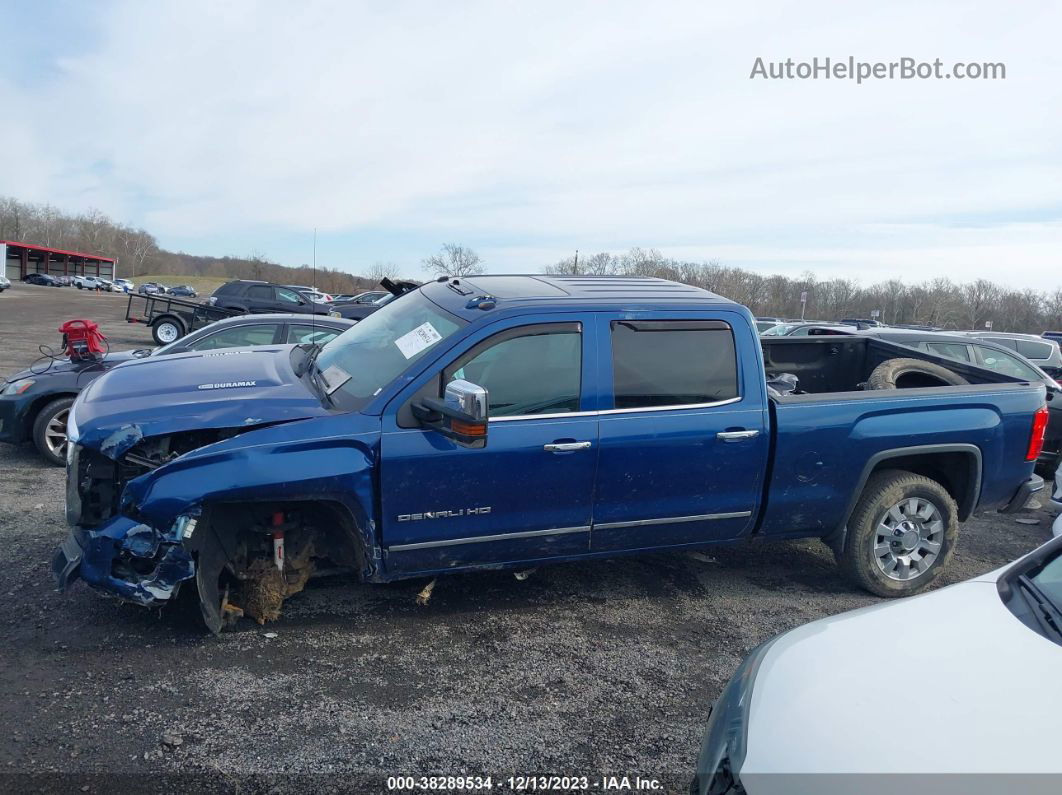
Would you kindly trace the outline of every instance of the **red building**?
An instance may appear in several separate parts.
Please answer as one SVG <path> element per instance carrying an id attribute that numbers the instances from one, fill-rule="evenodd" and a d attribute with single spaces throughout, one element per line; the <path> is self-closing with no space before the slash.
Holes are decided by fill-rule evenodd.
<path id="1" fill-rule="evenodd" d="M 57 249 L 23 242 L 0 240 L 0 259 L 5 264 L 3 272 L 13 282 L 20 280 L 30 273 L 36 272 L 56 276 L 91 275 L 111 279 L 116 277 L 116 263 L 114 259 L 91 254 Z"/>

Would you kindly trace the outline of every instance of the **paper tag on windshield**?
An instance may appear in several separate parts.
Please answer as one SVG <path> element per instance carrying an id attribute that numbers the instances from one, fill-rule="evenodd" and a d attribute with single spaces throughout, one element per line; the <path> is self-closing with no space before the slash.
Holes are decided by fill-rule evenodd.
<path id="1" fill-rule="evenodd" d="M 395 340 L 395 344 L 406 359 L 410 359 L 443 338 L 430 322 L 426 322 Z"/>
<path id="2" fill-rule="evenodd" d="M 350 380 L 351 375 L 337 365 L 332 365 L 321 372 L 327 393 L 330 394 L 343 385 L 346 381 Z"/>

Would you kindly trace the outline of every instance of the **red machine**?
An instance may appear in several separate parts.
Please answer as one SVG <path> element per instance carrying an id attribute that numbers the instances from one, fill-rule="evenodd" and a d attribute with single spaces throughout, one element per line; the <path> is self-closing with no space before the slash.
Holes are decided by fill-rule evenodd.
<path id="1" fill-rule="evenodd" d="M 97 358 L 107 352 L 106 337 L 99 332 L 98 326 L 95 322 L 85 319 L 73 319 L 62 324 L 58 329 L 62 334 L 62 353 L 74 361 Z"/>

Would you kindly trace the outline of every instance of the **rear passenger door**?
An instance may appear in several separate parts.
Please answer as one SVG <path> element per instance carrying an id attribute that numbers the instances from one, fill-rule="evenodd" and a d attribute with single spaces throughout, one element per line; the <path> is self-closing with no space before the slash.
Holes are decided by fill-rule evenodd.
<path id="1" fill-rule="evenodd" d="M 625 550 L 700 543 L 736 538 L 751 529 L 758 511 L 769 448 L 765 391 L 758 353 L 748 332 L 736 338 L 730 321 L 738 315 L 691 312 L 602 317 L 599 327 L 601 383 L 612 385 L 611 405 L 599 414 L 599 451 L 591 550 Z"/>
<path id="2" fill-rule="evenodd" d="M 246 293 L 248 309 L 251 313 L 270 313 L 276 311 L 276 301 L 272 287 L 267 285 L 250 285 L 247 289 Z"/>

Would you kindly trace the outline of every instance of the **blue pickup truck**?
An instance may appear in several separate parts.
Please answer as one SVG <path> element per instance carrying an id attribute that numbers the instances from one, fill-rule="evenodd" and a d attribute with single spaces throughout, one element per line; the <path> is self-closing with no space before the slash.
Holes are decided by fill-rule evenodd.
<path id="1" fill-rule="evenodd" d="M 68 419 L 67 512 L 72 531 L 52 561 L 61 589 L 78 577 L 99 591 L 148 607 L 167 604 L 181 591 L 196 596 L 205 623 L 213 632 L 243 613 L 262 622 L 279 616 L 281 603 L 316 574 L 346 570 L 371 583 L 483 568 L 514 567 L 754 539 L 823 538 L 833 549 L 843 571 L 856 583 L 883 597 L 918 592 L 940 575 L 957 541 L 958 524 L 976 511 L 1020 509 L 1043 481 L 1032 473 L 1046 418 L 1044 387 L 865 336 L 760 340 L 748 309 L 696 287 L 648 278 L 488 276 L 434 281 L 384 307 L 324 346 L 280 345 L 143 359 L 116 367 L 83 390 Z M 875 368 L 912 355 L 952 369 L 961 384 L 880 391 L 866 387 Z M 766 382 L 777 373 L 792 373 L 799 388 L 776 393 Z"/>

